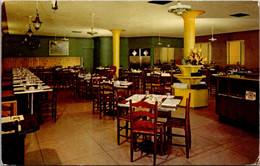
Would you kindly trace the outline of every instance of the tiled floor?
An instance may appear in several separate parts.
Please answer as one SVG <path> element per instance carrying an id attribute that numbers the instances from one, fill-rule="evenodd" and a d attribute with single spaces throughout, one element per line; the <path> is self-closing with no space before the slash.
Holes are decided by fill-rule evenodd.
<path id="1" fill-rule="evenodd" d="M 98 113 L 92 115 L 92 103 L 88 100 L 81 99 L 72 96 L 70 92 L 66 90 L 60 90 L 58 98 L 58 119 L 55 124 L 50 118 L 45 118 L 43 123 L 38 131 L 32 134 L 26 135 L 25 148 L 25 164 L 28 165 L 152 165 L 152 155 L 150 155 L 140 158 L 141 153 L 135 153 L 134 159 L 138 159 L 130 163 L 130 143 L 126 142 L 121 145 L 117 145 L 116 132 L 116 121 L 109 116 L 104 117 L 100 121 Z M 186 158 L 185 147 L 171 146 L 166 155 L 163 156 L 157 155 L 157 165 L 242 165 L 254 163 L 259 154 L 259 136 L 255 134 L 218 122 L 218 117 L 215 113 L 215 102 L 214 98 L 210 98 L 208 107 L 206 108 L 191 110 L 191 120 L 192 146 L 189 159 Z M 184 112 L 180 109 L 172 114 L 175 116 L 182 116 Z M 184 142 L 181 140 L 175 139 L 176 142 Z"/>

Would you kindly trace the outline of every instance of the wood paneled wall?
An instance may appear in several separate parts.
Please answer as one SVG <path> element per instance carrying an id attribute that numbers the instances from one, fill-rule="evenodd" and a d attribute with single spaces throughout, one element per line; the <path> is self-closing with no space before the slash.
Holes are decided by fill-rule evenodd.
<path id="1" fill-rule="evenodd" d="M 68 67 L 69 66 L 81 65 L 81 58 L 79 57 L 34 57 L 32 58 L 26 57 L 22 58 L 3 58 L 2 61 L 2 70 L 7 71 L 9 71 L 16 67 L 25 67 L 27 68 L 32 67 L 43 66 L 47 67 L 58 66 Z"/>

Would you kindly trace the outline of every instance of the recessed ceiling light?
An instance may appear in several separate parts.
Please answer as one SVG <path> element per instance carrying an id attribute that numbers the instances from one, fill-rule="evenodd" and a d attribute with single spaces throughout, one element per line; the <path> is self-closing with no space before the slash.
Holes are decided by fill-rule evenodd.
<path id="1" fill-rule="evenodd" d="M 229 16 L 238 17 L 242 17 L 249 16 L 251 14 L 241 13 L 235 13 L 237 14 L 233 14 Z"/>
<path id="2" fill-rule="evenodd" d="M 148 3 L 159 4 L 160 5 L 164 5 L 173 1 L 163 1 L 155 0 L 151 0 L 153 1 L 149 1 Z"/>
<path id="3" fill-rule="evenodd" d="M 80 31 L 72 31 L 72 33 L 83 33 Z"/>

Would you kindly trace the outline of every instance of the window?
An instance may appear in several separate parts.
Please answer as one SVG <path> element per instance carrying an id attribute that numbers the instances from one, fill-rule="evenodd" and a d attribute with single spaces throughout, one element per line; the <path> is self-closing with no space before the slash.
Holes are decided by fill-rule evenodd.
<path id="1" fill-rule="evenodd" d="M 210 64 L 211 60 L 211 42 L 203 42 L 199 43 L 195 43 L 195 47 L 197 50 L 202 49 L 202 56 L 203 58 L 207 58 L 207 61 L 205 61 L 205 64 Z"/>
<path id="2" fill-rule="evenodd" d="M 238 63 L 242 65 L 244 65 L 244 40 L 235 40 L 233 41 L 227 41 L 227 64 L 230 65 L 236 65 Z"/>

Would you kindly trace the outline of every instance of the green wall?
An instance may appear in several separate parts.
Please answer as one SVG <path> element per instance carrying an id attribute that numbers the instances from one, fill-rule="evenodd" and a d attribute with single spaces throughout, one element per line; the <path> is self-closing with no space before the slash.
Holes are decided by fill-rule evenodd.
<path id="1" fill-rule="evenodd" d="M 128 49 L 129 51 L 128 46 L 128 38 L 120 38 L 120 66 L 122 66 L 122 69 L 125 70 L 129 68 L 129 62 L 128 51 L 129 53 Z"/>
<path id="2" fill-rule="evenodd" d="M 40 47 L 36 49 L 31 49 L 28 45 L 24 43 L 24 40 L 25 36 L 23 35 L 4 35 L 2 38 L 2 58 L 15 57 L 56 57 L 54 56 L 49 56 L 49 40 L 55 40 L 55 38 L 53 37 L 33 36 L 32 38 L 40 41 Z M 69 38 L 69 56 L 56 56 L 59 57 L 82 57 L 84 66 L 88 71 L 92 71 L 93 65 L 93 55 L 94 43 L 93 39 L 85 38 Z M 57 36 L 56 41 L 61 40 L 61 38 Z"/>
<path id="3" fill-rule="evenodd" d="M 113 65 L 113 41 L 112 37 L 96 37 L 94 38 L 69 38 L 69 56 L 56 56 L 59 57 L 82 57 L 83 62 L 84 66 L 88 72 L 92 72 L 98 66 L 109 66 Z M 40 47 L 37 49 L 30 49 L 27 45 L 23 43 L 25 35 L 4 35 L 2 38 L 2 58 L 13 57 L 55 57 L 53 56 L 49 56 L 49 40 L 53 40 L 56 38 L 52 37 L 38 36 L 32 36 L 40 41 Z M 134 48 L 150 48 L 151 52 L 151 59 L 150 64 L 153 65 L 153 51 L 154 47 L 157 47 L 158 37 L 137 37 L 133 38 L 120 38 L 120 65 L 124 69 L 129 69 L 129 49 Z M 169 38 L 161 37 L 162 47 L 166 47 L 170 43 L 170 47 L 179 48 L 183 48 L 183 39 L 177 38 Z M 57 37 L 56 40 L 61 40 L 61 37 Z"/>
<path id="4" fill-rule="evenodd" d="M 97 37 L 95 38 L 94 39 L 94 68 L 98 67 L 99 66 L 109 66 L 113 65 L 113 38 L 111 37 Z M 120 66 L 124 67 L 122 68 L 124 69 L 128 69 L 128 39 L 126 38 L 120 38 Z"/>
<path id="5" fill-rule="evenodd" d="M 113 42 L 111 37 L 96 37 L 98 38 L 94 38 L 94 67 L 103 66 L 109 66 L 113 65 L 113 53 L 112 42 Z"/>

